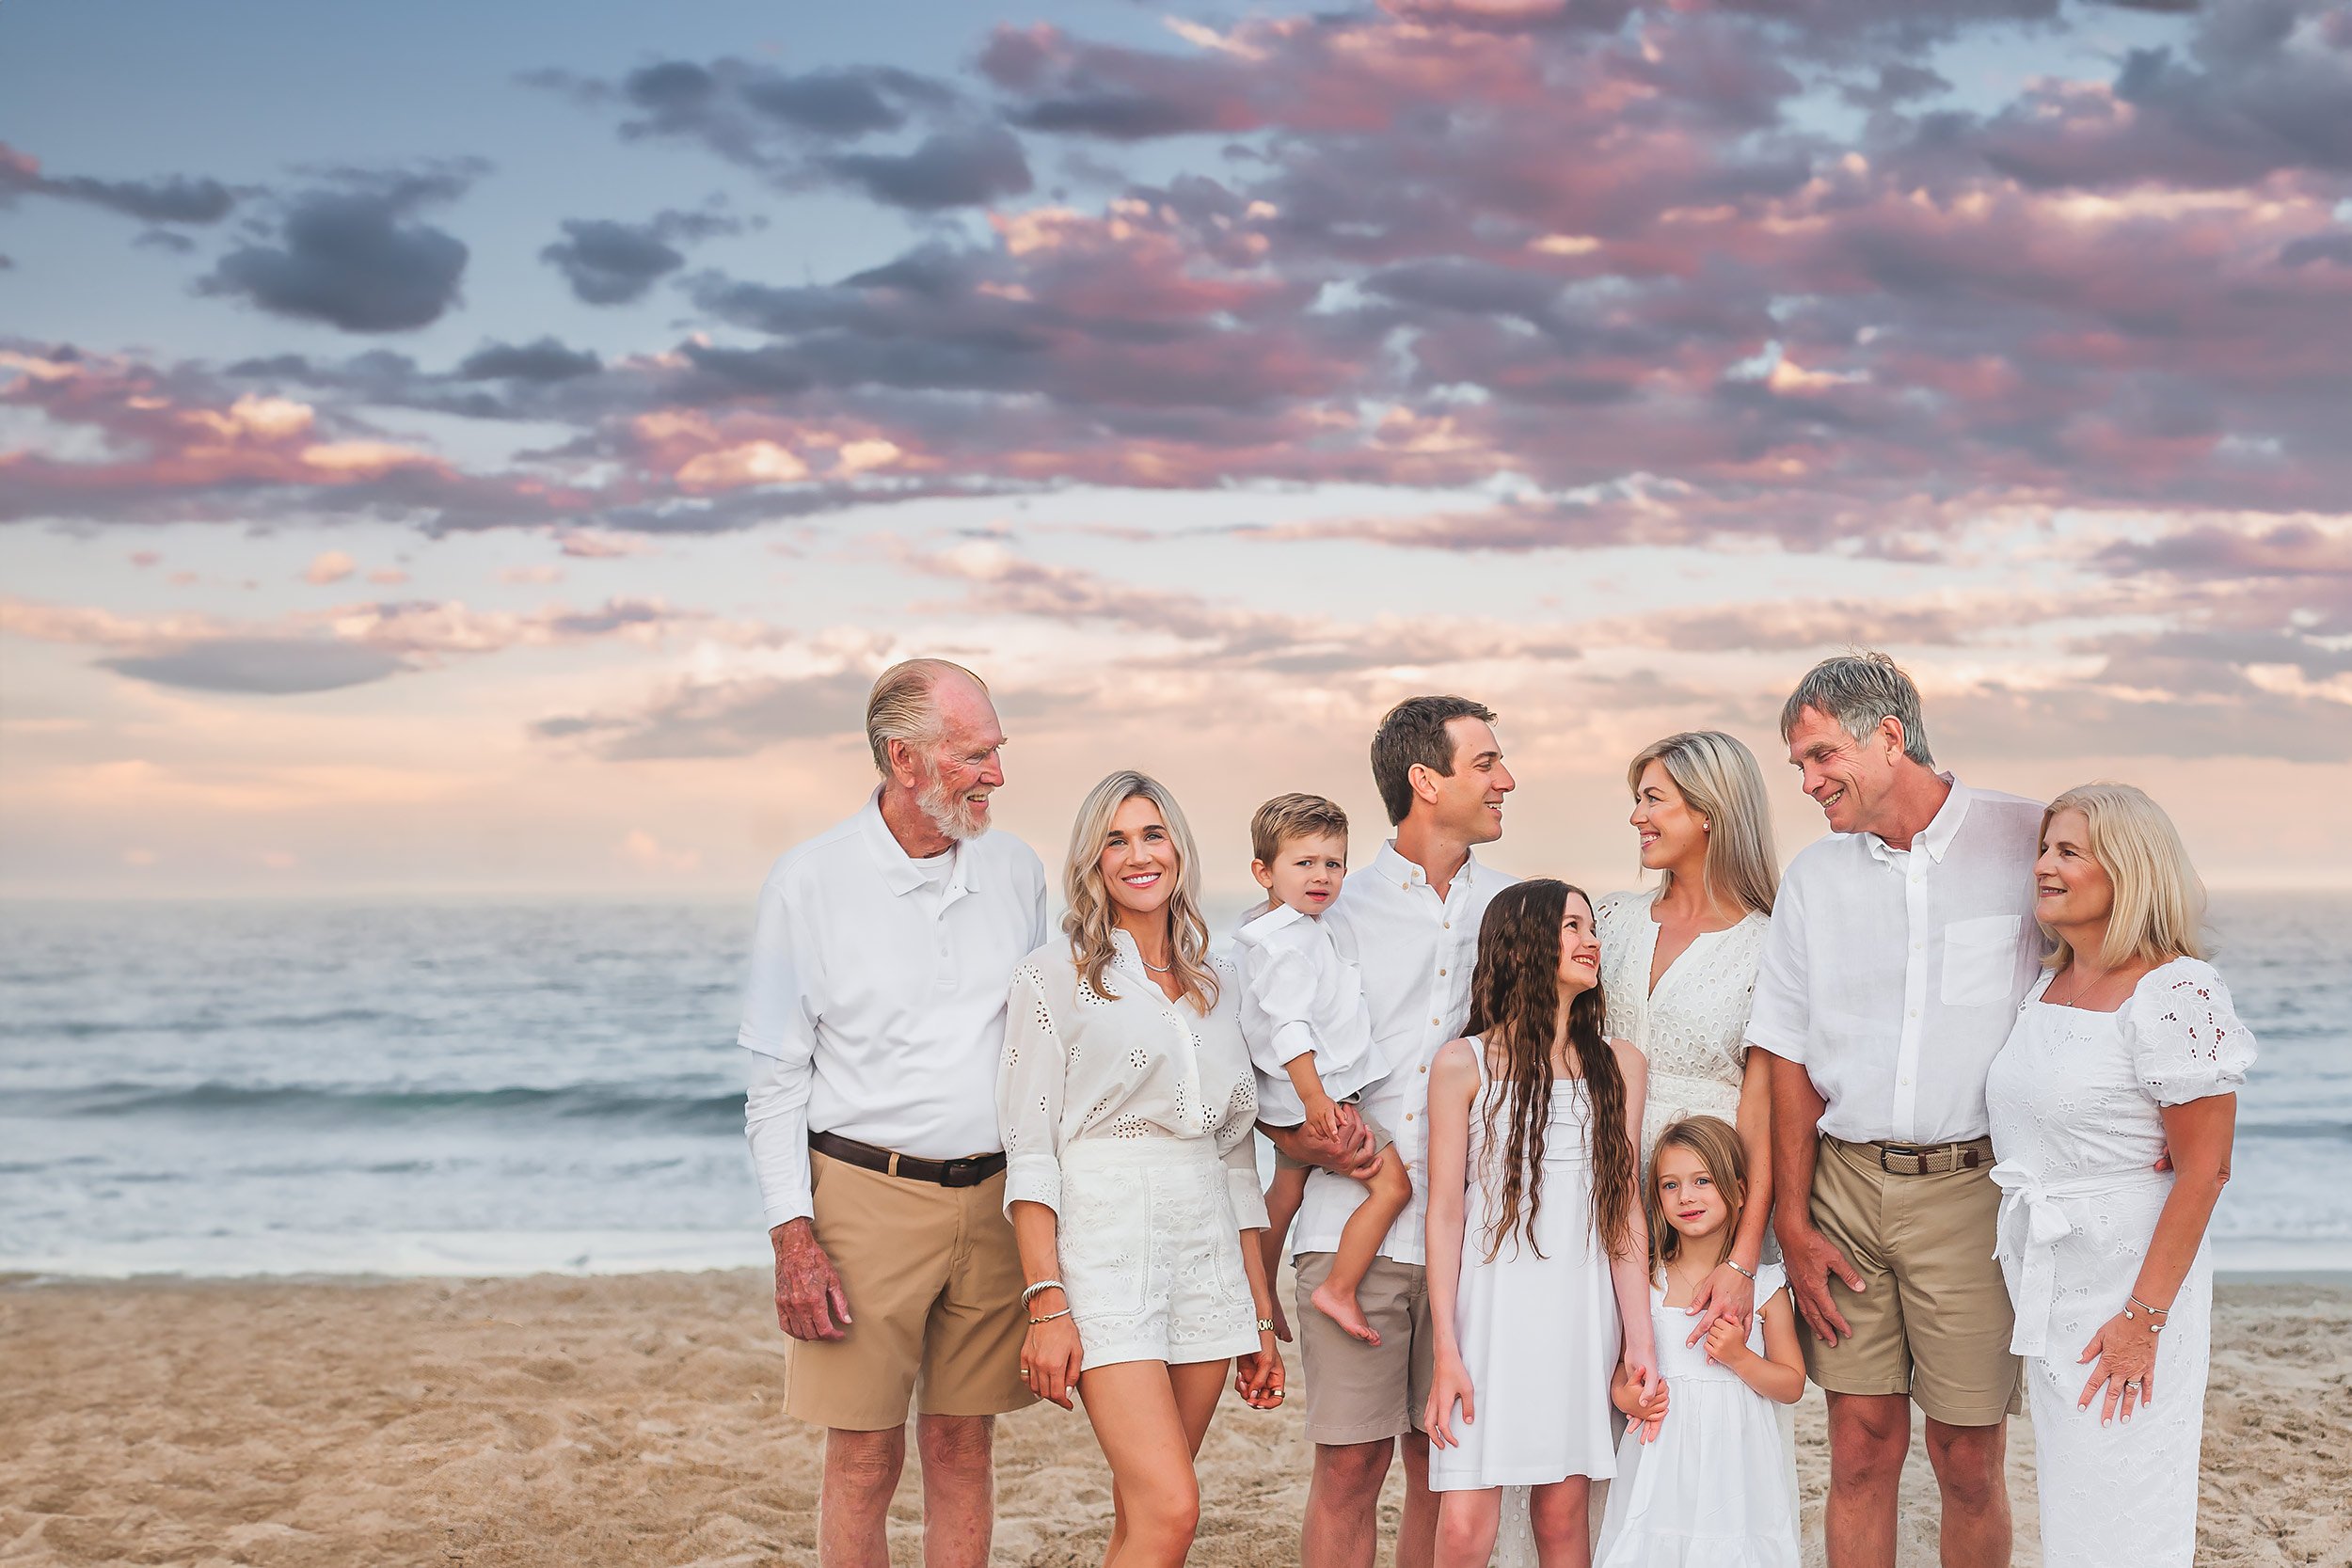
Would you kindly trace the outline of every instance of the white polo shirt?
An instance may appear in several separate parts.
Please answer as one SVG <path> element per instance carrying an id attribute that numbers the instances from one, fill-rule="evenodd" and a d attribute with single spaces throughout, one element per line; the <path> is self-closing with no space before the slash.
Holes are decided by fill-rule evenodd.
<path id="1" fill-rule="evenodd" d="M 1428 1068 L 1440 1045 L 1459 1035 L 1467 1021 L 1479 926 L 1493 896 L 1517 879 L 1469 857 L 1440 899 L 1420 866 L 1402 856 L 1389 840 L 1368 865 L 1349 875 L 1332 907 L 1322 918 L 1341 957 L 1356 966 L 1370 1013 L 1376 1077 L 1363 1087 L 1359 1101 L 1364 1112 L 1389 1131 L 1412 1180 L 1412 1197 L 1383 1241 L 1378 1256 L 1415 1266 L 1424 1262 Z M 1363 1198 L 1361 1185 L 1326 1170 L 1312 1169 L 1292 1233 L 1293 1255 L 1336 1250 L 1343 1227 Z"/>
<path id="2" fill-rule="evenodd" d="M 810 1130 L 823 1131 L 920 1158 L 946 1160 L 1002 1148 L 993 1101 L 1011 971 L 1046 935 L 1043 871 L 1036 853 L 1011 834 L 992 831 L 926 863 L 906 855 L 881 818 L 878 789 L 862 812 L 779 857 L 761 888 L 739 1043 L 753 1054 L 745 1123 L 769 1227 L 812 1213 L 806 1144 Z"/>
<path id="3" fill-rule="evenodd" d="M 1804 1067 L 1826 1103 L 1820 1129 L 1845 1141 L 1931 1144 L 1976 1139 L 1989 1132 L 1984 1086 L 1991 1063 L 2008 1038 L 2020 1003 L 2039 974 L 2043 942 L 2034 919 L 2034 878 L 2042 805 L 2013 795 L 1972 789 L 1947 776 L 1953 785 L 1946 803 L 1907 851 L 1893 849 L 1874 834 L 1833 834 L 1801 850 L 1783 876 L 1763 953 L 1745 1039 Z"/>

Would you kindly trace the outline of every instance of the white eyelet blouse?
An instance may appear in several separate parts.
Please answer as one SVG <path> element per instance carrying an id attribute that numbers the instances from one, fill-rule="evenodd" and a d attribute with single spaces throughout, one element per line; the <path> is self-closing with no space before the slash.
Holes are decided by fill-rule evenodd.
<path id="1" fill-rule="evenodd" d="M 1145 969 L 1130 936 L 1114 932 L 1115 958 L 1104 975 L 1108 997 L 1082 982 L 1066 939 L 1056 939 L 1028 956 L 1013 972 L 997 1086 L 997 1109 L 1007 1157 L 1006 1206 L 1026 1199 L 1060 1211 L 1062 1148 L 1086 1138 L 1212 1139 L 1224 1163 L 1233 1212 L 1241 1229 L 1266 1225 L 1253 1137 L 1257 1110 L 1255 1075 L 1237 1023 L 1238 981 L 1231 963 L 1215 958 L 1220 995 L 1204 1017 L 1187 1002 L 1169 1002 Z"/>

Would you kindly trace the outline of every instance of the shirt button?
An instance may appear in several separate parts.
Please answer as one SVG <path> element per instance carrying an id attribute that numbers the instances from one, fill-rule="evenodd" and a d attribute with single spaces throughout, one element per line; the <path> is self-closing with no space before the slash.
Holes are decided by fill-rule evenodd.
<path id="1" fill-rule="evenodd" d="M 1909 1016 L 1915 1020 L 1919 1016 L 1918 1009 L 1915 1008 L 1909 1010 Z"/>
<path id="2" fill-rule="evenodd" d="M 1431 1022 L 1433 1026 L 1441 1026 L 1441 1020 L 1438 1018 L 1433 1018 Z"/>
<path id="3" fill-rule="evenodd" d="M 1441 967 L 1438 974 L 1441 977 L 1445 977 L 1449 972 L 1445 969 Z"/>
<path id="4" fill-rule="evenodd" d="M 1424 1064 L 1420 1067 L 1418 1070 L 1422 1073 L 1425 1074 L 1427 1069 L 1426 1065 Z"/>
<path id="5" fill-rule="evenodd" d="M 1414 1119 L 1414 1113 L 1407 1112 L 1404 1119 L 1408 1122 Z"/>
<path id="6" fill-rule="evenodd" d="M 1451 928 L 1451 923 L 1450 920 L 1443 922 L 1444 928 L 1449 929 Z"/>

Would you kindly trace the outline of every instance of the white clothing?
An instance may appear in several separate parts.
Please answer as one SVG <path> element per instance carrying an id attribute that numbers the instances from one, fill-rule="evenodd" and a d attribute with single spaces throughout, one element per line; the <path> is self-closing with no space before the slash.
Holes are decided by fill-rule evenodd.
<path id="1" fill-rule="evenodd" d="M 1797 1568 L 1799 1559 L 1797 1497 L 1776 1402 L 1752 1390 L 1731 1371 L 1708 1359 L 1705 1345 L 1685 1346 L 1690 1322 L 1681 1307 L 1665 1306 L 1663 1287 L 1653 1283 L 1650 1295 L 1661 1372 L 1670 1392 L 1669 1408 L 1654 1443 L 1643 1444 L 1640 1426 L 1629 1424 L 1618 1449 L 1618 1477 L 1612 1485 L 1594 1560 L 1597 1568 Z M 1757 1269 L 1758 1306 L 1794 1314 L 1781 1266 L 1767 1262 Z M 1758 1355 L 1764 1352 L 1763 1314 L 1759 1310 L 1747 1343 Z"/>
<path id="2" fill-rule="evenodd" d="M 1138 1358 L 1178 1362 L 1216 1359 L 1257 1350 L 1256 1312 L 1241 1253 L 1243 1229 L 1266 1226 L 1254 1149 L 1255 1081 L 1235 1019 L 1237 986 L 1231 964 L 1215 959 L 1220 994 L 1205 1015 L 1162 993 L 1125 931 L 1113 932 L 1114 956 L 1100 990 L 1083 981 L 1065 940 L 1043 945 L 1014 967 L 994 1101 L 1008 1160 L 1005 1202 L 1036 1201 L 1056 1211 L 1063 1278 L 1087 1367 Z"/>
<path id="3" fill-rule="evenodd" d="M 2174 1178 L 2152 1168 L 2165 1143 L 2161 1108 L 2236 1091 L 2255 1057 L 2256 1040 L 2236 1018 L 2222 980 L 2204 961 L 2179 958 L 2144 976 L 2118 1013 L 2092 1012 L 2042 1002 L 2046 978 L 2019 1010 L 2010 1039 L 1993 1064 L 1986 1089 L 1997 1163 L 1991 1174 L 2002 1190 L 1997 1253 L 2017 1312 L 2012 1350 L 2022 1355 L 2034 1429 L 2044 1561 L 2074 1568 L 2188 1568 L 2195 1549 L 2199 1470 L 2210 1344 L 2211 1246 L 2201 1243 L 2159 1334 L 2153 1375 L 2157 1402 L 2109 1427 L 2075 1406 L 2090 1370 L 2076 1359 L 2102 1325 L 2126 1306 Z"/>
<path id="4" fill-rule="evenodd" d="M 827 1132 L 920 1158 L 946 1160 L 1001 1148 L 993 1110 L 994 1065 L 1004 1028 L 1005 979 L 1015 962 L 1045 938 L 1044 877 L 1037 855 L 1008 832 L 989 832 L 927 862 L 907 856 L 880 816 L 879 788 L 860 813 L 778 857 L 761 888 L 738 1043 L 752 1053 L 746 1130 L 769 1227 L 812 1213 L 806 1144 L 811 1130 Z"/>
<path id="5" fill-rule="evenodd" d="M 1463 1249 L 1454 1316 L 1455 1338 L 1471 1384 L 1475 1420 L 1462 1422 L 1458 1407 L 1448 1419 L 1459 1446 L 1429 1449 L 1428 1481 L 1433 1492 L 1550 1484 L 1576 1474 L 1605 1479 L 1616 1473 L 1609 1382 L 1620 1353 L 1621 1330 L 1609 1259 L 1595 1231 L 1592 1210 L 1591 1108 L 1587 1085 L 1581 1077 L 1555 1079 L 1532 1248 L 1521 1224 L 1487 1256 L 1499 1210 L 1508 1148 L 1506 1087 L 1490 1077 L 1482 1040 L 1468 1041 L 1479 1060 L 1482 1086 L 1470 1109 Z"/>
<path id="6" fill-rule="evenodd" d="M 1355 1096 L 1375 1074 L 1370 1012 L 1356 967 L 1341 957 L 1325 921 L 1283 905 L 1247 921 L 1234 937 L 1233 958 L 1239 980 L 1239 1024 L 1258 1078 L 1259 1118 L 1275 1127 L 1297 1125 L 1305 1120 L 1303 1102 L 1285 1068 L 1295 1057 L 1311 1053 L 1325 1093 L 1336 1101 Z"/>
<path id="7" fill-rule="evenodd" d="M 1322 923 L 1329 929 L 1340 956 L 1358 969 L 1370 1015 L 1376 1077 L 1359 1093 L 1359 1104 L 1366 1118 L 1388 1131 L 1412 1181 L 1412 1196 L 1382 1241 L 1377 1256 L 1418 1268 L 1424 1259 L 1427 1069 L 1438 1049 L 1466 1026 L 1479 926 L 1494 895 L 1516 879 L 1469 856 L 1440 899 L 1420 866 L 1401 856 L 1391 839 L 1366 867 L 1349 876 Z M 1363 1185 L 1324 1169 L 1312 1168 L 1292 1232 L 1292 1255 L 1336 1251 L 1343 1226 L 1363 1200 Z"/>
<path id="8" fill-rule="evenodd" d="M 1647 1084 L 1641 1148 L 1645 1165 L 1663 1127 L 1692 1115 L 1711 1115 L 1736 1125 L 1746 1054 L 1746 1028 L 1770 917 L 1755 911 L 1725 930 L 1699 934 L 1651 989 L 1650 980 L 1661 928 L 1651 914 L 1659 890 L 1608 895 L 1595 911 L 1601 946 L 1606 1035 L 1631 1042 L 1647 1060 Z"/>
<path id="9" fill-rule="evenodd" d="M 1060 1275 L 1082 1346 L 1082 1369 L 1140 1359 L 1183 1364 L 1252 1354 L 1260 1348 L 1255 1303 L 1248 1284 L 1225 1164 L 1210 1138 L 1084 1138 L 1062 1152 L 1058 1241 Z"/>
<path id="10" fill-rule="evenodd" d="M 1908 851 L 1894 850 L 1874 834 L 1833 834 L 1801 850 L 1783 876 L 1763 950 L 1746 1037 L 1749 1042 L 1803 1066 L 1826 1102 L 1819 1130 L 1846 1141 L 1928 1144 L 1972 1140 L 1986 1133 L 1983 1078 L 2039 969 L 2042 942 L 2034 921 L 2033 877 L 2042 806 L 2020 797 L 1969 788 L 1948 776 L 1950 796 Z"/>

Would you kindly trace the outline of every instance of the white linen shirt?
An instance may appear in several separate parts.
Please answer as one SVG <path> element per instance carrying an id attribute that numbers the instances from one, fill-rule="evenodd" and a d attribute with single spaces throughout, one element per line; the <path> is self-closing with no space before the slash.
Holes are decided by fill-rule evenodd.
<path id="1" fill-rule="evenodd" d="M 1418 1267 L 1424 1261 L 1428 1068 L 1438 1048 L 1460 1034 L 1467 1022 L 1478 931 L 1489 901 L 1517 879 L 1469 856 L 1440 900 L 1421 866 L 1400 855 L 1391 839 L 1366 867 L 1350 875 L 1322 923 L 1330 929 L 1339 956 L 1357 966 L 1370 1013 L 1375 1077 L 1359 1094 L 1362 1112 L 1389 1132 L 1412 1181 L 1412 1196 L 1382 1242 L 1377 1256 Z M 1363 1198 L 1363 1186 L 1330 1171 L 1311 1168 L 1292 1233 L 1292 1254 L 1336 1251 L 1342 1228 Z"/>
<path id="2" fill-rule="evenodd" d="M 1325 1093 L 1337 1101 L 1357 1094 L 1375 1073 L 1370 1012 L 1356 967 L 1342 958 L 1325 921 L 1282 904 L 1246 922 L 1234 938 L 1233 958 L 1239 979 L 1239 1025 L 1258 1079 L 1259 1118 L 1272 1126 L 1294 1126 L 1305 1121 L 1304 1104 L 1285 1068 L 1295 1057 L 1311 1053 Z"/>
<path id="3" fill-rule="evenodd" d="M 1799 852 L 1783 876 L 1763 952 L 1746 1034 L 1747 1042 L 1804 1066 L 1825 1102 L 1820 1130 L 1842 1140 L 1931 1145 L 1977 1139 L 1988 1133 L 1985 1079 L 2039 971 L 2042 942 L 2033 917 L 2042 804 L 2016 796 L 1969 788 L 1948 776 L 1950 796 L 1908 851 L 1893 849 L 1875 834 L 1832 834 Z"/>
<path id="4" fill-rule="evenodd" d="M 1031 953 L 1013 969 L 993 1103 L 1008 1162 L 1004 1206 L 1033 1200 L 1060 1214 L 1062 1151 L 1074 1142 L 1097 1138 L 1212 1139 L 1225 1165 L 1228 1189 L 1239 1229 L 1263 1228 L 1267 1223 L 1255 1154 L 1256 1085 L 1236 1021 L 1236 977 L 1230 962 L 1213 958 L 1220 992 L 1205 1015 L 1162 992 L 1126 931 L 1113 930 L 1114 959 L 1104 974 L 1107 997 L 1081 978 L 1067 940 L 1057 939 Z"/>
<path id="5" fill-rule="evenodd" d="M 906 854 L 881 817 L 878 789 L 862 812 L 779 857 L 761 889 L 738 1043 L 752 1054 L 746 1129 L 769 1228 L 812 1213 L 806 1138 L 812 1130 L 827 1132 L 919 1158 L 946 1159 L 993 1152 L 1002 1148 L 992 1105 L 995 1065 L 1003 1037 L 1007 977 L 1022 956 L 1042 942 L 1045 928 L 1044 874 L 1036 853 L 1011 834 L 993 830 L 948 851 L 945 875 Z"/>

